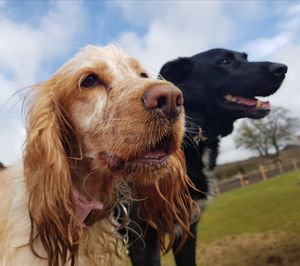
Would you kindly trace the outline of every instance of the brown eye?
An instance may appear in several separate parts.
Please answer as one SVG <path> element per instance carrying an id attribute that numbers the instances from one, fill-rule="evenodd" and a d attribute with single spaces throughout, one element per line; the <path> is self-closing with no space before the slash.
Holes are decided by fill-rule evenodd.
<path id="1" fill-rule="evenodd" d="M 93 74 L 89 74 L 91 75 L 86 76 L 81 83 L 81 85 L 80 83 L 81 88 L 85 89 L 89 88 L 93 88 L 99 85 L 100 83 L 98 78 L 97 75 Z"/>
<path id="2" fill-rule="evenodd" d="M 149 78 L 148 74 L 144 72 L 141 72 L 140 75 L 142 78 Z"/>

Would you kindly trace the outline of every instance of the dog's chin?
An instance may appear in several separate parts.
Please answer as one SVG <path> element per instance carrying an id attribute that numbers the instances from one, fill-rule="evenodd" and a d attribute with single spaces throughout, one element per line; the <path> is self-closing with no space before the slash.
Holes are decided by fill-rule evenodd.
<path id="1" fill-rule="evenodd" d="M 233 117 L 238 118 L 244 118 L 244 117 L 256 119 L 260 119 L 264 117 L 270 113 L 270 105 L 269 101 L 261 101 L 253 97 L 252 98 L 248 98 L 241 96 L 233 96 L 229 94 L 228 94 L 220 98 L 218 98 L 216 102 L 217 107 L 220 109 L 223 114 L 229 114 Z"/>
<path id="2" fill-rule="evenodd" d="M 261 110 L 257 109 L 253 109 L 255 110 L 249 110 L 247 113 L 246 111 L 243 117 L 245 117 L 255 119 L 259 119 L 263 118 L 269 114 L 270 113 L 270 109 Z"/>
<path id="3" fill-rule="evenodd" d="M 108 152 L 99 152 L 97 157 L 97 161 L 101 164 L 109 168 L 111 172 L 117 174 L 126 172 L 125 173 L 129 180 L 133 178 L 131 177 L 137 175 L 145 174 L 149 175 L 151 172 L 155 172 L 159 171 L 163 168 L 167 167 L 170 156 L 174 153 L 177 148 L 176 142 L 173 136 L 167 136 L 156 142 L 148 148 L 141 152 L 140 151 L 134 155 L 125 155 L 115 155 Z M 128 147 L 130 150 L 130 145 L 128 142 Z M 133 151 L 130 152 L 133 153 Z"/>

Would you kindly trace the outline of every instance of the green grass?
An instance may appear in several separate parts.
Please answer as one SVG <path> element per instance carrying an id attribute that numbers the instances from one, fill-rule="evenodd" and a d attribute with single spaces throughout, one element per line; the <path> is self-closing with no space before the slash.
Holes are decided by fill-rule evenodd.
<path id="1" fill-rule="evenodd" d="M 203 215 L 198 228 L 198 237 L 197 241 L 205 246 L 217 240 L 227 236 L 239 235 L 245 233 L 261 233 L 273 230 L 283 231 L 289 233 L 300 233 L 300 171 L 297 171 L 286 174 L 243 188 L 222 194 L 212 201 L 206 211 Z M 174 265 L 172 256 L 168 255 L 163 258 L 163 265 Z"/>
<path id="2" fill-rule="evenodd" d="M 203 216 L 199 230 L 199 239 L 201 242 L 208 243 L 225 236 L 240 234 L 246 232 L 254 233 L 255 232 L 264 232 L 268 230 L 279 230 L 300 233 L 300 186 L 297 184 L 300 180 L 300 171 L 296 171 L 280 176 L 268 180 L 263 182 L 222 194 L 213 201 Z"/>

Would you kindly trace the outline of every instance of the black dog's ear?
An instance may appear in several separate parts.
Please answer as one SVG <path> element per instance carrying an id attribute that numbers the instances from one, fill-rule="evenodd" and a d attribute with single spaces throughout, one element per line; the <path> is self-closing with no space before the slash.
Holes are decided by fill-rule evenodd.
<path id="1" fill-rule="evenodd" d="M 187 79 L 193 68 L 193 64 L 191 60 L 188 58 L 186 58 L 182 57 L 184 58 L 179 58 L 175 60 L 168 62 L 164 64 L 160 71 L 160 76 L 169 81 L 175 83 L 181 82 Z"/>

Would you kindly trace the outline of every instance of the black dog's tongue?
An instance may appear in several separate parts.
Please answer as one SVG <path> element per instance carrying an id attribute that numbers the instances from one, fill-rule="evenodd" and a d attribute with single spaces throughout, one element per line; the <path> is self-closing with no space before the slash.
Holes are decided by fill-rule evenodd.
<path id="1" fill-rule="evenodd" d="M 223 98 L 230 102 L 233 102 L 238 104 L 242 104 L 246 106 L 253 107 L 255 107 L 259 109 L 270 109 L 270 105 L 269 101 L 261 101 L 254 98 L 248 98 L 241 96 L 237 96 L 227 95 Z"/>

